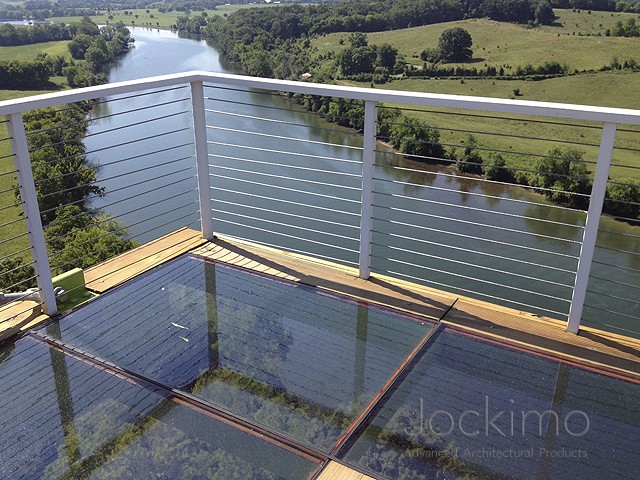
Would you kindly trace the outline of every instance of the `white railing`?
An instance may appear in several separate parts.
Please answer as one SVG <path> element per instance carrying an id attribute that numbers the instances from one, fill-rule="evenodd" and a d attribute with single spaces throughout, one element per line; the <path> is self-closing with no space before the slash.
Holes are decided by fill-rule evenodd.
<path id="1" fill-rule="evenodd" d="M 276 237 L 322 247 L 322 257 L 355 264 L 362 278 L 368 278 L 372 271 L 394 272 L 392 268 L 378 266 L 374 247 L 387 259 L 385 247 L 393 236 L 413 242 L 414 247 L 391 247 L 410 256 L 396 262 L 420 269 L 428 274 L 406 274 L 408 278 L 434 285 L 450 285 L 440 279 L 445 273 L 438 262 L 448 261 L 463 269 L 475 267 L 455 258 L 460 246 L 451 246 L 453 257 L 446 259 L 431 252 L 432 246 L 446 249 L 447 244 L 426 238 L 427 233 L 438 230 L 431 222 L 444 220 L 428 210 L 432 204 L 450 205 L 439 197 L 455 190 L 407 181 L 382 180 L 375 174 L 382 166 L 376 163 L 376 155 L 382 153 L 376 134 L 379 104 L 454 110 L 457 114 L 489 112 L 520 119 L 532 117 L 601 127 L 600 143 L 586 218 L 581 237 L 573 243 L 579 246 L 572 284 L 529 274 L 526 270 L 541 268 L 567 272 L 549 262 L 526 261 L 495 251 L 484 254 L 501 261 L 510 261 L 525 265 L 516 273 L 482 265 L 483 275 L 459 273 L 454 277 L 481 286 L 461 290 L 510 305 L 530 306 L 526 300 L 515 300 L 483 291 L 482 285 L 515 290 L 521 295 L 542 297 L 541 303 L 530 308 L 544 311 L 545 297 L 565 301 L 555 294 L 549 295 L 544 289 L 546 283 L 568 288 L 567 330 L 576 333 L 580 327 L 584 309 L 616 139 L 617 125 L 640 126 L 640 112 L 631 110 L 472 97 L 379 90 L 266 79 L 204 72 L 183 73 L 0 102 L 0 114 L 6 118 L 34 266 L 44 311 L 53 315 L 57 312 L 47 245 L 43 231 L 22 118 L 23 113 L 41 108 L 94 99 L 178 86 L 188 86 L 190 92 L 193 139 L 192 148 L 196 166 L 200 223 L 204 238 L 213 238 L 215 231 L 255 240 L 250 234 L 236 232 L 240 228 L 250 228 L 268 236 L 262 243 L 286 247 L 288 242 L 280 243 L 268 239 Z M 283 119 L 261 118 L 234 110 L 227 112 L 221 110 L 243 102 L 231 100 L 225 88 L 352 99 L 364 102 L 364 117 L 362 147 L 351 147 L 348 157 L 336 158 L 264 147 L 259 141 L 288 143 L 294 140 L 338 150 L 341 146 L 334 143 L 276 134 L 267 129 L 263 132 L 252 129 L 256 122 L 287 124 Z M 314 192 L 317 185 L 328 186 L 327 182 L 312 178 L 316 167 L 286 164 L 281 161 L 264 160 L 266 153 L 292 157 L 298 156 L 313 157 L 314 162 L 341 162 L 342 178 L 329 193 Z M 326 213 L 325 218 L 318 213 L 318 225 L 309 225 L 310 212 L 284 212 L 284 204 L 300 204 Z M 418 188 L 432 190 L 434 196 L 403 208 L 401 203 L 412 196 L 404 191 Z M 395 212 L 424 215 L 424 223 L 414 225 L 394 218 Z M 305 199 L 310 195 L 317 199 L 346 200 L 350 206 L 343 209 Z M 524 233 L 492 223 L 486 226 L 506 236 L 520 237 Z M 419 175 L 437 175 L 412 166 L 383 166 Z M 569 257 L 562 244 L 556 251 L 522 247 L 546 255 Z M 402 225 L 402 235 L 391 235 L 376 224 Z M 450 233 L 471 242 L 483 241 L 482 234 Z M 526 223 L 534 217 L 496 211 L 500 218 L 519 217 Z M 280 173 L 288 168 L 311 173 L 311 178 Z M 482 221 L 455 219 L 473 229 L 483 227 Z M 326 225 L 333 224 L 346 231 L 358 233 L 326 233 Z M 225 113 L 251 127 L 229 126 Z M 254 189 L 263 187 L 284 192 L 278 199 L 274 193 L 257 193 Z M 490 208 L 468 208 L 481 217 L 493 213 Z M 509 281 L 494 279 L 505 275 L 525 283 L 514 287 Z M 305 232 L 330 235 L 330 240 L 306 237 Z M 390 197 L 396 203 L 381 205 L 375 198 Z M 543 282 L 540 290 L 529 289 L 526 282 Z M 493 239 L 493 244 L 514 247 L 513 242 Z M 226 206 L 250 208 L 250 212 L 225 210 Z M 259 203 L 245 206 L 243 198 L 252 197 Z M 632 253 L 640 236 L 631 233 Z M 623 302 L 632 302 L 639 296 L 632 292 Z M 318 255 L 311 246 L 298 251 Z M 501 196 L 472 193 L 496 200 Z M 287 116 L 293 111 L 290 105 L 283 109 Z M 565 239 L 553 237 L 547 241 L 557 243 Z M 529 200 L 523 203 L 536 206 L 542 205 Z M 561 229 L 567 226 L 561 222 L 553 222 Z M 638 312 L 636 300 L 630 312 Z M 242 187 L 231 185 L 235 181 L 243 183 Z M 267 214 L 287 216 L 265 218 Z M 640 269 L 632 268 L 633 278 Z M 397 190 L 387 189 L 395 182 Z M 358 248 L 346 247 L 352 241 Z M 455 180 L 456 174 L 444 173 Z M 639 289 L 632 279 L 631 288 Z M 640 320 L 627 312 L 631 320 Z M 252 150 L 252 154 L 235 152 Z"/>

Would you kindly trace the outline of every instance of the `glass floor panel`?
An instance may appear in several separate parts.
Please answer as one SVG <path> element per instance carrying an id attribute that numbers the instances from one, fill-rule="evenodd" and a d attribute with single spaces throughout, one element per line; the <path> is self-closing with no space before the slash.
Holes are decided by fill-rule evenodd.
<path id="1" fill-rule="evenodd" d="M 434 325 L 387 310 L 362 304 L 297 284 L 279 281 L 232 267 L 207 262 L 192 256 L 183 256 L 125 284 L 62 318 L 60 322 L 40 330 L 48 336 L 167 386 L 188 392 L 207 402 L 323 452 L 329 451 Z"/>
<path id="2" fill-rule="evenodd" d="M 640 440 L 640 385 L 488 342 L 449 330 L 435 333 L 424 351 L 377 406 L 375 413 L 351 439 L 338 455 L 348 462 L 386 479 L 531 479 L 600 478 L 635 479 L 640 471 L 640 456 L 637 451 Z"/>
<path id="3" fill-rule="evenodd" d="M 119 479 L 128 478 L 181 479 L 228 478 L 267 479 L 306 479 L 317 467 L 316 463 L 170 399 L 158 388 L 140 386 L 31 338 L 27 337 L 0 347 L 0 429 L 2 436 L 0 447 L 0 479 Z"/>

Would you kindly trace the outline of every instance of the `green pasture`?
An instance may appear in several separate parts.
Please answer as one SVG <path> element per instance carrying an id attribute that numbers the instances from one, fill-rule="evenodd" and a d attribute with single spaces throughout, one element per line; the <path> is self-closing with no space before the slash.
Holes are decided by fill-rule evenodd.
<path id="1" fill-rule="evenodd" d="M 548 61 L 555 61 L 567 65 L 570 69 L 585 70 L 598 69 L 605 65 L 609 65 L 615 56 L 621 61 L 640 58 L 640 38 L 605 37 L 604 32 L 618 21 L 633 17 L 640 23 L 640 16 L 635 14 L 600 12 L 593 12 L 590 16 L 585 10 L 579 13 L 565 10 L 556 10 L 558 17 L 555 26 L 533 27 L 522 25 L 498 22 L 486 19 L 471 19 L 392 31 L 367 34 L 370 44 L 388 43 L 397 48 L 410 64 L 421 65 L 420 53 L 425 49 L 437 47 L 439 37 L 445 29 L 459 26 L 468 31 L 473 39 L 473 60 L 464 66 L 482 68 L 488 65 L 505 68 L 507 74 L 518 66 L 529 64 L 536 66 Z M 312 43 L 322 52 L 331 51 L 338 52 L 348 44 L 348 33 L 335 33 L 316 38 Z"/>
<path id="2" fill-rule="evenodd" d="M 32 60 L 40 53 L 46 53 L 51 56 L 61 55 L 70 60 L 71 56 L 67 47 L 68 41 L 54 41 L 35 44 L 8 47 L 0 46 L 0 59 L 4 61 L 15 60 Z"/>

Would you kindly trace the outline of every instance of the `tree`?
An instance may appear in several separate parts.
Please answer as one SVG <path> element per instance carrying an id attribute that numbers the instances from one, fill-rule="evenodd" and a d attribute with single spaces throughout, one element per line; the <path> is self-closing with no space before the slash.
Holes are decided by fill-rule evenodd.
<path id="1" fill-rule="evenodd" d="M 575 208 L 584 209 L 588 206 L 588 196 L 591 191 L 591 182 L 588 178 L 588 170 L 582 158 L 582 152 L 572 149 L 555 148 L 550 150 L 548 156 L 539 160 L 535 168 L 537 172 L 531 183 L 534 186 L 542 188 L 544 194 L 548 199 L 557 203 L 565 204 Z"/>
<path id="2" fill-rule="evenodd" d="M 377 48 L 376 65 L 387 69 L 390 73 L 394 72 L 398 50 L 394 48 L 388 43 L 381 44 Z"/>
<path id="3" fill-rule="evenodd" d="M 638 219 L 640 216 L 640 184 L 636 180 L 629 178 L 623 178 L 609 185 L 607 191 L 604 207 L 605 212 L 611 214 L 622 217 L 632 219 Z"/>
<path id="4" fill-rule="evenodd" d="M 555 21 L 556 17 L 551 6 L 549 2 L 545 0 L 541 0 L 543 1 L 538 2 L 534 8 L 534 12 L 535 18 L 536 23 L 543 25 L 551 25 Z"/>
<path id="5" fill-rule="evenodd" d="M 472 39 L 469 33 L 461 27 L 456 27 L 454 28 L 446 29 L 439 38 L 439 49 L 441 58 L 446 61 L 453 62 L 468 61 L 472 56 L 472 52 L 471 48 L 472 44 Z"/>
<path id="6" fill-rule="evenodd" d="M 456 164 L 457 168 L 460 172 L 478 174 L 482 173 L 482 168 L 483 160 L 479 152 L 477 152 L 477 141 L 473 135 L 468 135 L 468 136 L 465 142 L 466 145 L 463 156 L 457 160 Z"/>

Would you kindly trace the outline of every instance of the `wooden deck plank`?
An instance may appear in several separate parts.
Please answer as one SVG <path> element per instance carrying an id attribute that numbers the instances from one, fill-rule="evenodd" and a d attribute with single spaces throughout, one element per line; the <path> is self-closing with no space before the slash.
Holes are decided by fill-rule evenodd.
<path id="1" fill-rule="evenodd" d="M 506 308 L 467 299 L 460 299 L 441 321 L 445 323 L 462 328 L 469 331 L 527 348 L 531 348 L 573 362 L 590 365 L 598 368 L 613 369 L 621 373 L 635 376 L 640 375 L 640 344 L 639 340 L 589 328 L 582 328 L 578 335 L 567 332 L 565 322 L 547 318 L 543 318 Z"/>
<path id="2" fill-rule="evenodd" d="M 277 277 L 317 287 L 337 293 L 348 295 L 362 301 L 371 302 L 420 315 L 433 320 L 439 320 L 455 301 L 457 297 L 444 295 L 427 288 L 393 280 L 387 277 L 377 276 L 369 280 L 359 279 L 357 270 L 330 262 L 310 258 L 302 255 L 279 251 L 275 249 L 242 242 L 219 238 L 213 243 L 207 244 L 192 252 L 206 258 L 223 262 Z"/>
<path id="3" fill-rule="evenodd" d="M 206 242 L 201 236 L 200 232 L 185 227 L 176 231 L 85 270 L 85 277 L 87 289 L 100 293 L 104 292 L 134 277 L 163 263 L 200 246 Z"/>
<path id="4" fill-rule="evenodd" d="M 375 480 L 374 478 L 349 468 L 334 461 L 330 461 L 325 467 L 316 479 L 317 480 Z"/>
<path id="5" fill-rule="evenodd" d="M 41 312 L 40 303 L 33 301 L 19 301 L 7 304 L 0 307 L 0 342 L 20 333 L 36 326 L 50 318 Z"/>

